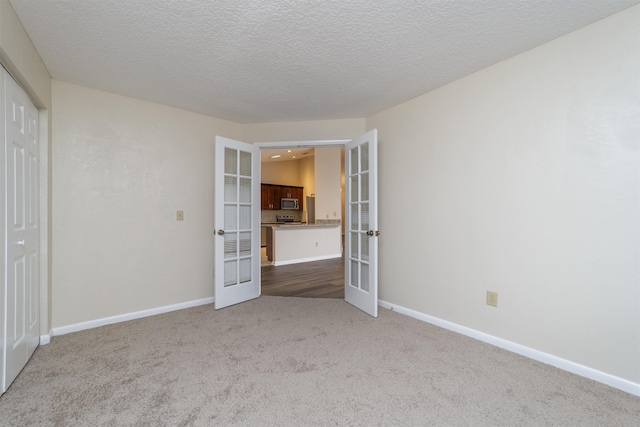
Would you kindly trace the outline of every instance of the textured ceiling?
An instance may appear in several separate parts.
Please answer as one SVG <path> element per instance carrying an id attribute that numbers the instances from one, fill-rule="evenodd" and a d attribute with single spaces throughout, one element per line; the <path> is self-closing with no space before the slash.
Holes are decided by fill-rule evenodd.
<path id="1" fill-rule="evenodd" d="M 286 148 L 260 148 L 261 163 L 266 163 L 286 161 L 297 160 L 314 155 L 314 148 L 308 147 L 301 148 L 293 147 Z M 277 158 L 271 158 L 277 155 L 281 156 Z"/>
<path id="2" fill-rule="evenodd" d="M 635 4 L 637 0 L 337 0 L 10 0 L 53 78 L 243 123 L 365 117 L 407 100 L 589 24 Z"/>

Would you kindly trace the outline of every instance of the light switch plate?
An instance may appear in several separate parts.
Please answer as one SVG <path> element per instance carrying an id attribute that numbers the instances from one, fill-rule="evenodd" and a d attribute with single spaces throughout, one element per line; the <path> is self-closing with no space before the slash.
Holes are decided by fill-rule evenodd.
<path id="1" fill-rule="evenodd" d="M 178 210 L 176 214 L 176 217 L 177 221 L 184 221 L 184 211 L 180 210 Z"/>

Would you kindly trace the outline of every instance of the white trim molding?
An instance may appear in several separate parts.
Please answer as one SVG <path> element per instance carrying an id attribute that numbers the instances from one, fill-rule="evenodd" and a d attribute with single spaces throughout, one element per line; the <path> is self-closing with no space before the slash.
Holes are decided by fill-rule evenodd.
<path id="1" fill-rule="evenodd" d="M 47 334 L 43 335 L 40 336 L 39 343 L 41 345 L 45 345 L 49 344 L 53 335 L 53 331 L 51 329 Z"/>
<path id="2" fill-rule="evenodd" d="M 640 396 L 640 384 L 561 358 L 553 355 L 494 336 L 473 329 L 388 302 L 379 299 L 378 303 L 380 307 L 396 312 L 475 339 L 532 359 L 589 379 L 605 384 L 636 396 Z"/>
<path id="3" fill-rule="evenodd" d="M 112 324 L 165 313 L 169 312 L 193 307 L 203 305 L 214 303 L 214 297 L 209 297 L 201 299 L 165 306 L 129 313 L 109 317 L 53 328 L 53 336 L 56 336 Z"/>
<path id="4" fill-rule="evenodd" d="M 311 140 L 309 141 L 281 141 L 261 142 L 257 142 L 253 144 L 261 148 L 279 148 L 294 147 L 298 148 L 309 147 L 340 146 L 344 146 L 346 143 L 352 140 Z"/>
<path id="5" fill-rule="evenodd" d="M 296 259 L 292 260 L 274 261 L 271 264 L 274 266 L 278 266 L 295 264 L 316 261 L 332 259 L 341 258 L 343 254 L 335 254 L 313 257 Z"/>

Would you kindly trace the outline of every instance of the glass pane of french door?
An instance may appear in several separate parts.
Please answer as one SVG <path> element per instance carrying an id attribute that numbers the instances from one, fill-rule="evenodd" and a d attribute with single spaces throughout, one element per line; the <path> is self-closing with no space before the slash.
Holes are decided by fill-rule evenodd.
<path id="1" fill-rule="evenodd" d="M 251 157 L 251 153 L 227 147 L 224 151 L 224 251 L 224 287 L 232 286 L 251 281 L 252 277 L 252 227 L 250 219 L 252 200 L 252 182 Z"/>
<path id="2" fill-rule="evenodd" d="M 369 235 L 366 234 L 369 230 L 368 217 L 369 206 L 368 191 L 368 180 L 369 176 L 368 163 L 368 141 L 350 149 L 349 153 L 351 168 L 349 178 L 351 182 L 351 195 L 349 204 L 349 208 L 351 220 L 351 228 L 349 231 L 351 243 L 350 257 L 351 273 L 349 277 L 348 285 L 366 292 L 369 290 L 368 275 L 364 273 L 368 270 L 368 253 Z"/>

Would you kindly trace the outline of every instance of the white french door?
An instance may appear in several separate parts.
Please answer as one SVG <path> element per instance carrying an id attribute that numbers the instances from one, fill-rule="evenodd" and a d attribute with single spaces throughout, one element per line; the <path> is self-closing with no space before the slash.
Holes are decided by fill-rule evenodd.
<path id="1" fill-rule="evenodd" d="M 23 368 L 39 343 L 39 229 L 38 214 L 39 208 L 38 185 L 38 113 L 36 108 L 24 92 L 6 71 L 2 68 L 2 129 L 4 157 L 3 170 L 4 183 L 3 194 L 4 218 L 3 224 L 5 265 L 2 290 L 6 298 L 2 307 L 4 324 L 2 340 L 2 371 L 1 391 L 4 392 Z"/>
<path id="2" fill-rule="evenodd" d="M 215 142 L 215 172 L 214 217 L 215 297 L 215 310 L 259 297 L 260 292 L 260 155 L 258 146 L 217 136 Z"/>
<path id="3" fill-rule="evenodd" d="M 373 317 L 378 316 L 378 237 L 377 156 L 377 133 L 375 129 L 345 144 L 345 234 L 345 300 Z"/>
<path id="4" fill-rule="evenodd" d="M 215 156 L 215 272 L 215 309 L 221 308 L 255 298 L 260 295 L 260 246 L 259 242 L 260 222 L 260 147 L 315 146 L 345 144 L 345 241 L 345 300 L 373 317 L 378 317 L 378 238 L 377 133 L 375 129 L 351 141 L 311 141 L 249 144 L 221 137 L 216 137 Z"/>

